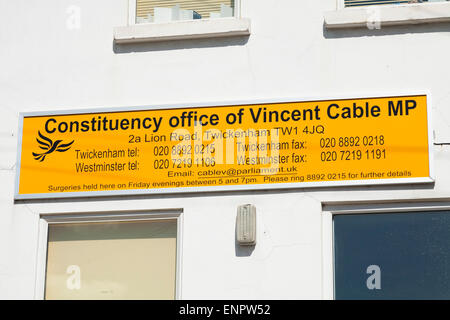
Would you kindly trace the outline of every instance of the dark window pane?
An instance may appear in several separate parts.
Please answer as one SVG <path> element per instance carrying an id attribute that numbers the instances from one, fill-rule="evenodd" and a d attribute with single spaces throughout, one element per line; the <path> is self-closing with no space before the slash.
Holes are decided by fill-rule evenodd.
<path id="1" fill-rule="evenodd" d="M 335 264 L 335 299 L 450 299 L 450 211 L 441 212 L 418 212 L 410 213 L 339 215 L 334 216 Z M 367 273 L 368 266 L 378 266 L 380 270 L 380 281 L 381 289 L 368 289 L 367 279 L 372 276 L 369 282 L 369 288 L 378 283 L 374 275 L 375 270 Z"/>

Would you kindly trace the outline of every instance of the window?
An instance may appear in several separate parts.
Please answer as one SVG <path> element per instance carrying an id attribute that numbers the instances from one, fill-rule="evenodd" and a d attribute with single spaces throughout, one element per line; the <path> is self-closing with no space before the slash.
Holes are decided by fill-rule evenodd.
<path id="1" fill-rule="evenodd" d="M 122 44 L 184 40 L 203 39 L 213 38 L 246 37 L 250 35 L 251 23 L 250 19 L 241 17 L 241 0 L 129 0 L 128 25 L 124 26 L 119 26 L 114 28 L 114 40 L 116 44 Z"/>
<path id="2" fill-rule="evenodd" d="M 45 299 L 174 299 L 176 294 L 177 234 L 177 219 L 161 219 L 157 220 L 131 221 L 106 221 L 100 222 L 48 223 L 48 239 L 45 287 Z"/>
<path id="3" fill-rule="evenodd" d="M 131 0 L 135 2 L 135 23 L 164 23 L 176 21 L 224 18 L 235 17 L 236 10 L 237 8 L 235 4 L 236 0 Z"/>
<path id="4" fill-rule="evenodd" d="M 352 7 L 363 6 L 374 5 L 393 4 L 402 4 L 415 3 L 430 2 L 434 2 L 449 1 L 447 0 L 344 0 L 344 3 L 345 7 Z"/>
<path id="5" fill-rule="evenodd" d="M 338 214 L 333 216 L 334 240 L 334 255 L 335 299 L 450 299 L 450 211 L 428 212 L 389 213 L 375 214 Z"/>
<path id="6" fill-rule="evenodd" d="M 378 30 L 387 27 L 405 25 L 416 25 L 436 23 L 450 22 L 450 1 L 446 0 L 411 0 L 407 1 L 399 0 L 339 0 L 336 10 L 328 11 L 324 13 L 324 25 L 328 29 L 366 28 L 372 30 Z"/>

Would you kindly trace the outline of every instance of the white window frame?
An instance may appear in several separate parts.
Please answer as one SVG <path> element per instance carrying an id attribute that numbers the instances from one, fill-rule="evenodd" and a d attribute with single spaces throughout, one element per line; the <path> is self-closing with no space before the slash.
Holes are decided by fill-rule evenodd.
<path id="1" fill-rule="evenodd" d="M 182 237 L 183 223 L 182 209 L 145 210 L 128 211 L 88 212 L 58 213 L 40 213 L 38 239 L 38 245 L 36 263 L 36 274 L 35 293 L 34 298 L 38 300 L 45 300 L 45 290 L 47 259 L 48 235 L 49 225 L 60 224 L 82 223 L 103 222 L 119 222 L 142 221 L 175 220 L 177 224 L 176 257 L 176 265 L 175 300 L 182 300 L 181 289 Z"/>
<path id="2" fill-rule="evenodd" d="M 129 4 L 128 21 L 128 25 L 136 25 L 136 24 L 137 0 L 128 0 Z M 238 19 L 241 18 L 241 0 L 235 0 L 234 16 L 232 18 Z M 208 19 L 201 19 L 204 20 L 210 20 Z"/>
<path id="3" fill-rule="evenodd" d="M 322 203 L 322 236 L 323 280 L 322 284 L 323 298 L 329 300 L 335 300 L 334 268 L 334 241 L 333 216 L 343 214 L 372 214 L 383 213 L 406 214 L 413 212 L 425 212 L 450 211 L 450 199 L 437 200 L 417 199 L 401 199 L 403 200 L 388 201 L 378 200 L 374 201 L 340 202 L 326 202 Z"/>
<path id="4" fill-rule="evenodd" d="M 415 25 L 446 22 L 450 22 L 450 1 L 430 2 L 424 3 L 392 4 L 376 5 L 356 7 L 345 7 L 345 0 L 336 0 L 336 10 L 330 11 L 324 13 L 324 24 L 327 29 L 337 29 L 360 28 L 379 29 L 384 27 L 404 25 Z M 373 17 L 375 12 L 378 18 L 379 26 L 372 28 L 373 24 Z"/>
<path id="5" fill-rule="evenodd" d="M 338 11 L 339 9 L 343 9 L 346 8 L 345 5 L 345 0 L 336 0 L 337 2 L 337 7 Z"/>
<path id="6" fill-rule="evenodd" d="M 345 0 L 336 0 L 337 2 L 337 7 L 338 11 L 340 9 L 344 9 L 345 7 Z M 427 4 L 425 3 L 416 3 L 419 4 Z M 438 1 L 441 2 L 446 2 L 444 1 Z M 400 4 L 395 4 L 398 5 Z M 405 3 L 404 5 L 406 5 Z M 411 5 L 410 3 L 409 5 Z"/>
<path id="7" fill-rule="evenodd" d="M 180 21 L 175 21 L 164 23 L 144 23 L 136 24 L 136 0 L 129 0 L 128 19 L 126 26 L 119 26 L 114 28 L 114 40 L 116 44 L 123 44 L 180 40 L 186 40 L 212 38 L 218 38 L 242 36 L 250 36 L 250 19 L 241 17 L 242 10 L 241 8 L 242 0 L 235 0 L 235 16 L 231 17 L 211 19 L 204 19 Z"/>

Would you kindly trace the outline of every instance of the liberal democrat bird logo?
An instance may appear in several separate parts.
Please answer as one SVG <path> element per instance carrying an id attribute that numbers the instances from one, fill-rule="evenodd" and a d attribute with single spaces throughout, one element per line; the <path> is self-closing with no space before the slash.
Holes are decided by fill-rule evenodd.
<path id="1" fill-rule="evenodd" d="M 60 152 L 64 152 L 69 150 L 74 141 L 65 144 L 61 144 L 62 140 L 57 140 L 53 142 L 52 140 L 44 136 L 38 130 L 38 135 L 43 140 L 39 140 L 39 138 L 35 138 L 39 144 L 39 148 L 40 148 L 46 151 L 44 152 L 39 154 L 39 153 L 32 152 L 33 155 L 35 159 L 41 162 L 44 161 L 45 157 L 49 154 L 55 151 Z"/>

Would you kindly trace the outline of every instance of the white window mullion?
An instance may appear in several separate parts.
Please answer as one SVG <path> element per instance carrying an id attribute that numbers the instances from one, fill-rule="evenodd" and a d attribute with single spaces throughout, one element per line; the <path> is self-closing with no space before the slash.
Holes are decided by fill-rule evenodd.
<path id="1" fill-rule="evenodd" d="M 138 0 L 129 0 L 129 4 L 128 21 L 128 25 L 134 25 L 136 22 L 136 1 Z"/>

